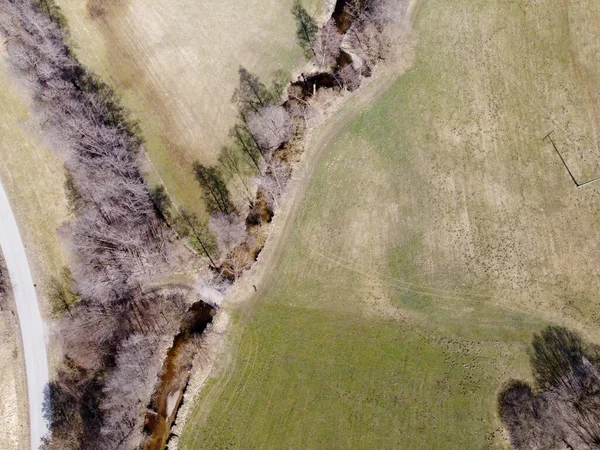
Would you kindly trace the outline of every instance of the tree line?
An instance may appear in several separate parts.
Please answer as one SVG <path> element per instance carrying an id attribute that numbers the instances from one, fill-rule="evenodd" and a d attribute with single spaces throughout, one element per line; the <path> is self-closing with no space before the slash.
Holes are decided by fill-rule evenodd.
<path id="1" fill-rule="evenodd" d="M 55 335 L 62 345 L 64 357 L 57 376 L 48 387 L 46 413 L 51 425 L 52 436 L 45 437 L 45 449 L 78 448 L 134 448 L 141 439 L 144 410 L 160 371 L 161 361 L 189 306 L 188 292 L 160 290 L 148 293 L 145 285 L 161 274 L 168 274 L 177 264 L 178 244 L 157 210 L 150 191 L 141 175 L 137 161 L 142 142 L 135 122 L 131 120 L 111 89 L 82 67 L 66 45 L 64 25 L 56 8 L 49 0 L 16 0 L 0 2 L 0 30 L 6 41 L 8 58 L 34 96 L 36 113 L 67 169 L 68 192 L 76 218 L 60 231 L 70 250 L 72 272 L 65 271 L 52 287 L 53 295 L 67 312 L 55 325 Z"/>

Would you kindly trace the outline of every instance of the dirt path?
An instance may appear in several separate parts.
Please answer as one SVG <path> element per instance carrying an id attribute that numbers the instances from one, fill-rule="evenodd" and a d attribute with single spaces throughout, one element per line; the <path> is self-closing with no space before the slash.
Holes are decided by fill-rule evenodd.
<path id="1" fill-rule="evenodd" d="M 42 410 L 44 395 L 44 389 L 48 382 L 48 367 L 42 319 L 39 310 L 35 289 L 22 240 L 9 201 L 3 188 L 0 183 L 0 245 L 4 255 L 10 278 L 19 318 L 26 369 L 29 405 L 31 449 L 37 450 L 41 443 L 42 436 L 46 433 L 47 429 Z"/>

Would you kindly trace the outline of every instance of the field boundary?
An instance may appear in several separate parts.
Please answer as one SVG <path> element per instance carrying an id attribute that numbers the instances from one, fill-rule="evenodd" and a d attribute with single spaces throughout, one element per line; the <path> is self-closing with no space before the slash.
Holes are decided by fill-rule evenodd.
<path id="1" fill-rule="evenodd" d="M 555 151 L 559 157 L 561 161 L 569 175 L 571 179 L 577 188 L 583 187 L 591 184 L 595 182 L 600 180 L 600 176 L 584 182 L 583 183 L 579 183 L 570 169 L 568 165 L 560 152 L 557 147 L 554 141 L 551 137 L 555 130 L 553 130 L 547 134 L 541 141 L 549 140 Z"/>
<path id="2" fill-rule="evenodd" d="M 535 104 L 537 109 L 558 128 L 559 128 L 557 123 L 548 110 L 539 100 L 528 92 L 521 83 L 511 74 L 504 72 L 504 78 L 510 82 Z M 591 184 L 600 181 L 600 176 L 581 183 L 579 183 L 568 166 L 566 162 L 553 141 L 550 136 L 557 130 L 552 130 L 541 140 L 543 141 L 549 139 L 571 179 L 577 188 L 583 187 Z M 488 47 L 488 43 L 497 49 L 497 45 L 494 41 L 495 34 L 503 28 L 493 31 L 491 36 L 484 41 L 484 40 L 472 33 L 474 38 L 484 47 Z M 467 8 L 457 3 L 458 8 L 461 9 L 465 16 L 469 15 Z M 560 130 L 564 134 L 564 130 Z"/>

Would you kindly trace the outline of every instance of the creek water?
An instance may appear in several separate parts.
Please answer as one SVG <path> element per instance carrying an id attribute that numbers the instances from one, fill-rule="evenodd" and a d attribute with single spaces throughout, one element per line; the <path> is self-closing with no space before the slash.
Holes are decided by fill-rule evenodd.
<path id="1" fill-rule="evenodd" d="M 192 305 L 181 327 L 180 332 L 174 339 L 173 344 L 169 350 L 165 359 L 157 387 L 153 395 L 145 421 L 144 429 L 147 436 L 140 448 L 144 450 L 160 450 L 164 449 L 170 434 L 170 431 L 189 379 L 192 362 L 189 355 L 193 355 L 195 349 L 188 349 L 187 346 L 196 345 L 190 341 L 193 336 L 201 335 L 212 321 L 215 312 L 214 308 L 200 301 Z"/>

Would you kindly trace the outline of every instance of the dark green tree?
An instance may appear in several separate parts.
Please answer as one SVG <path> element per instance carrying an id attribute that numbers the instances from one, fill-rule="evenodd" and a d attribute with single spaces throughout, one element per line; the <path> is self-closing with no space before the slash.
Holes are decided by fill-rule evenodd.
<path id="1" fill-rule="evenodd" d="M 295 0 L 292 9 L 292 14 L 293 14 L 297 25 L 297 29 L 296 33 L 299 44 L 303 49 L 307 58 L 315 57 L 314 45 L 318 29 L 317 23 L 303 6 L 300 0 Z"/>
<path id="2" fill-rule="evenodd" d="M 196 161 L 193 166 L 196 177 L 204 192 L 207 207 L 210 213 L 220 212 L 224 214 L 229 214 L 235 212 L 235 208 L 231 200 L 229 191 L 221 173 L 216 167 L 207 167 Z"/>

